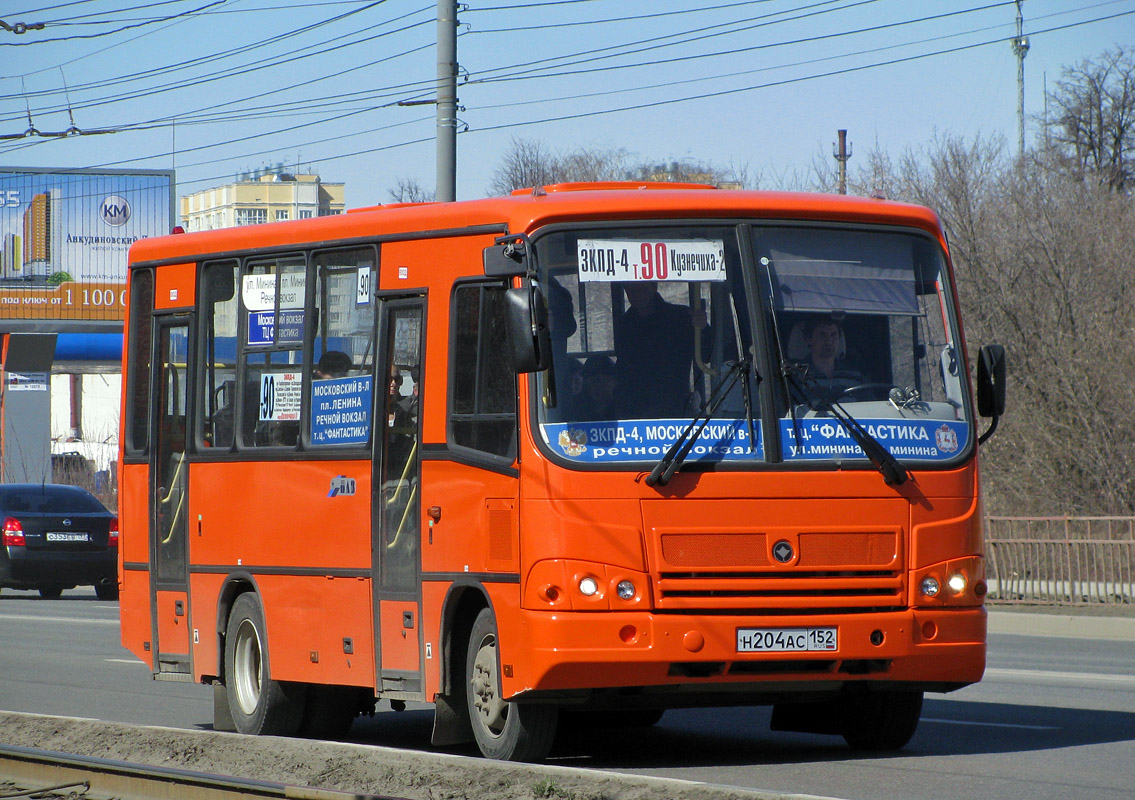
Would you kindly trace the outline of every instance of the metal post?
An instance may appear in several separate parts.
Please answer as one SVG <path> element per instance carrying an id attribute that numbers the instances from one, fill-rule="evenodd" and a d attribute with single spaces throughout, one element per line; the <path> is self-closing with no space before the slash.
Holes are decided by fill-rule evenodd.
<path id="1" fill-rule="evenodd" d="M 1012 48 L 1018 62 L 1018 105 L 1017 114 L 1018 118 L 1019 156 L 1023 156 L 1025 151 L 1025 125 L 1024 102 L 1024 61 L 1030 46 L 1028 37 L 1023 35 L 1023 29 L 1022 0 L 1016 0 L 1017 15 L 1016 20 L 1016 27 L 1017 33 L 1012 43 Z"/>
<path id="2" fill-rule="evenodd" d="M 456 200 L 456 130 L 457 26 L 457 0 L 437 0 L 437 93 L 436 116 L 436 199 L 441 202 L 451 202 Z"/>
<path id="3" fill-rule="evenodd" d="M 847 175 L 846 164 L 851 155 L 847 145 L 846 129 L 840 129 L 837 131 L 838 137 L 838 144 L 834 153 L 836 159 L 838 164 L 838 190 L 839 194 L 847 194 Z"/>

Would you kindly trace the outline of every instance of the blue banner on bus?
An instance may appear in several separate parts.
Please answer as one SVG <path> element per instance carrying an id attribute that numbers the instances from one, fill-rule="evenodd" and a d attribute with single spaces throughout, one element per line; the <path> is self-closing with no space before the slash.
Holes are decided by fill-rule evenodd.
<path id="1" fill-rule="evenodd" d="M 691 419 L 659 419 L 654 420 L 601 421 L 541 424 L 541 428 L 546 442 L 555 452 L 581 462 L 596 463 L 610 463 L 655 460 L 661 458 L 689 425 Z M 712 419 L 706 426 L 693 445 L 686 460 L 690 462 L 713 462 L 764 459 L 759 420 L 753 420 L 756 437 L 755 448 L 751 451 L 747 421 L 741 420 Z"/>
<path id="2" fill-rule="evenodd" d="M 276 326 L 276 314 L 272 311 L 248 311 L 248 345 L 292 344 L 302 346 L 304 339 L 304 310 L 280 310 L 280 325 Z"/>
<path id="3" fill-rule="evenodd" d="M 950 459 L 967 446 L 969 431 L 969 423 L 928 419 L 893 419 L 859 419 L 860 423 L 873 438 L 894 456 L 899 459 L 944 461 Z M 782 419 L 780 423 L 782 437 L 782 455 L 785 460 L 823 460 L 866 457 L 847 431 L 836 419 L 828 417 L 810 417 L 796 420 Z"/>
<path id="4" fill-rule="evenodd" d="M 373 380 L 371 376 L 357 376 L 312 381 L 311 412 L 311 442 L 317 445 L 352 444 L 364 444 L 368 441 L 371 429 L 372 395 Z"/>

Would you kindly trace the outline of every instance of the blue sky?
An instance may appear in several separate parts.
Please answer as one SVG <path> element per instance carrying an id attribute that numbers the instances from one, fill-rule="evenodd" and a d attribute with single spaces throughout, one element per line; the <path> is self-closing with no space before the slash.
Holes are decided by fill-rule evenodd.
<path id="1" fill-rule="evenodd" d="M 837 129 L 846 128 L 852 145 L 852 170 L 876 146 L 895 155 L 928 142 L 937 133 L 999 135 L 1016 142 L 1017 68 L 1009 41 L 1015 34 L 1016 5 L 1011 1 L 811 0 L 469 0 L 459 12 L 458 58 L 465 77 L 458 90 L 464 132 L 458 138 L 458 199 L 483 197 L 512 138 L 538 140 L 556 152 L 579 147 L 624 148 L 641 162 L 688 160 L 746 166 L 768 186 L 808 173 L 816 161 L 829 163 Z M 278 163 L 346 183 L 348 207 L 386 202 L 388 189 L 403 178 L 434 185 L 433 106 L 398 106 L 396 101 L 432 98 L 436 66 L 436 0 L 25 0 L 0 12 L 7 25 L 46 23 L 21 35 L 0 30 L 0 134 L 19 134 L 31 124 L 43 131 L 113 129 L 113 134 L 0 141 L 0 166 L 176 169 L 180 194 L 231 181 L 237 173 Z M 1052 90 L 1065 67 L 1135 41 L 1135 0 L 1025 0 L 1026 111 L 1043 114 L 1045 81 Z"/>

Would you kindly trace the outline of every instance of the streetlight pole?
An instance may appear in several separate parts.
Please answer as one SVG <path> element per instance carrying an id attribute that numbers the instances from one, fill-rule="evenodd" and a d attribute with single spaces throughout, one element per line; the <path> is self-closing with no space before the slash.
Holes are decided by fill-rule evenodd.
<path id="1" fill-rule="evenodd" d="M 452 202 L 456 200 L 456 145 L 457 123 L 456 115 L 457 101 L 456 92 L 457 70 L 457 0 L 437 0 L 437 85 L 436 108 L 436 199 L 441 202 Z"/>

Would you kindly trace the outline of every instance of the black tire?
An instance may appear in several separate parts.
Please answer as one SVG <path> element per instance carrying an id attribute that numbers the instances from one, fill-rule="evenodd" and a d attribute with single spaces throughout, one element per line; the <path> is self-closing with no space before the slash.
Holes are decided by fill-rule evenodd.
<path id="1" fill-rule="evenodd" d="M 851 747 L 858 750 L 891 751 L 899 750 L 908 743 L 916 731 L 920 718 L 924 693 L 915 691 L 880 691 L 846 699 L 841 710 L 841 734 Z"/>
<path id="2" fill-rule="evenodd" d="M 119 599 L 119 585 L 115 582 L 106 584 L 95 584 L 95 589 L 96 597 L 100 600 L 105 600 L 110 601 Z"/>
<path id="3" fill-rule="evenodd" d="M 59 599 L 64 591 L 63 585 L 51 584 L 38 585 L 38 591 L 41 597 L 45 599 Z"/>
<path id="4" fill-rule="evenodd" d="M 263 609 L 256 594 L 249 592 L 239 596 L 232 607 L 226 628 L 225 649 L 225 681 L 232 719 L 237 731 L 245 734 L 291 736 L 298 731 L 303 720 L 307 687 L 303 684 L 277 681 L 271 678 L 270 665 Z"/>
<path id="5" fill-rule="evenodd" d="M 323 685 L 313 685 L 308 688 L 305 712 L 299 731 L 301 736 L 318 739 L 336 739 L 346 735 L 359 711 L 360 690 L 354 687 Z"/>
<path id="6" fill-rule="evenodd" d="M 550 751 L 554 741 L 559 714 L 556 706 L 510 702 L 502 699 L 495 623 L 490 609 L 483 609 L 478 615 L 471 629 L 465 669 L 467 706 L 475 740 L 482 754 L 491 759 L 522 762 L 542 761 Z"/>

